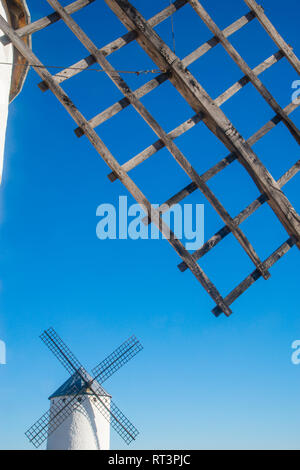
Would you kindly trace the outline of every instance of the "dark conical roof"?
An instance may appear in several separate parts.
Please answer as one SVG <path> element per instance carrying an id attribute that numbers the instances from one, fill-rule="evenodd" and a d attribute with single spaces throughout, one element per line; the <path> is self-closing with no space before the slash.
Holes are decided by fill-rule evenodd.
<path id="1" fill-rule="evenodd" d="M 62 385 L 49 397 L 49 400 L 53 398 L 60 397 L 71 396 L 76 395 L 80 390 L 83 395 L 91 394 L 91 392 L 87 386 L 85 381 L 93 381 L 93 379 L 85 370 L 81 368 L 78 372 L 76 372 Z M 109 396 L 108 394 L 105 395 Z"/>

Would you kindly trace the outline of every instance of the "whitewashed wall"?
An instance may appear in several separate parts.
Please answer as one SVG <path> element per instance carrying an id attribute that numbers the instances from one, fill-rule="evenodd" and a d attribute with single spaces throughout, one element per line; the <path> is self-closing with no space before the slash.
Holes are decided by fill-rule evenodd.
<path id="1" fill-rule="evenodd" d="M 52 433 L 48 437 L 47 450 L 109 450 L 110 446 L 110 424 L 99 410 L 94 406 L 92 398 L 87 397 L 83 402 L 81 406 L 83 409 L 76 410 Z M 51 399 L 50 412 L 50 417 L 53 413 L 53 406 L 63 399 L 64 397 Z M 109 409 L 110 407 L 110 398 L 106 397 L 101 397 Z M 69 396 L 64 398 L 70 399 Z"/>
<path id="2" fill-rule="evenodd" d="M 7 122 L 9 99 L 12 71 L 12 66 L 4 65 L 0 65 L 0 183 L 2 179 L 3 163 L 5 144 L 5 138 Z M 0 62 L 12 63 L 13 59 L 13 48 L 11 44 L 4 46 L 0 42 Z M 6 20 L 7 18 L 6 12 L 0 0 L 0 13 Z"/>

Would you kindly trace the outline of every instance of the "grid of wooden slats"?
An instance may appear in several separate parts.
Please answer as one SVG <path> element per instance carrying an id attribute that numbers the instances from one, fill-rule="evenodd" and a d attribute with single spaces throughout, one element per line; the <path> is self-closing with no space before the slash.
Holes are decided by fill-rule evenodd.
<path id="1" fill-rule="evenodd" d="M 67 110 L 77 124 L 75 132 L 78 137 L 86 136 L 110 168 L 109 178 L 112 182 L 119 179 L 142 207 L 147 215 L 144 220 L 145 224 L 154 223 L 168 240 L 181 258 L 179 269 L 183 272 L 189 268 L 216 303 L 213 313 L 217 316 L 223 312 L 228 316 L 232 313 L 230 305 L 260 277 L 269 278 L 269 269 L 294 245 L 300 246 L 300 217 L 282 191 L 283 186 L 297 174 L 300 168 L 299 159 L 277 182 L 254 152 L 251 147 L 281 122 L 285 125 L 298 144 L 300 143 L 300 132 L 290 117 L 300 103 L 293 102 L 282 109 L 258 76 L 282 59 L 287 59 L 299 75 L 300 63 L 292 49 L 278 33 L 265 14 L 263 8 L 253 0 L 243 0 L 251 10 L 222 31 L 216 24 L 198 0 L 177 0 L 147 21 L 142 16 L 127 0 L 104 0 L 127 28 L 128 33 L 99 49 L 73 19 L 71 14 L 96 0 L 78 0 L 64 8 L 57 0 L 47 0 L 54 10 L 50 15 L 14 32 L 1 17 L 0 26 L 5 35 L 0 39 L 4 44 L 11 42 L 27 60 L 43 80 L 39 85 L 42 91 L 50 89 Z M 162 219 L 162 214 L 189 195 L 199 189 L 222 219 L 224 226 L 199 249 L 190 254 Z M 162 149 L 166 148 L 189 177 L 191 183 L 164 202 L 158 209 L 154 209 L 150 202 L 128 174 L 133 169 Z M 20 39 L 26 35 L 31 34 L 54 23 L 61 19 L 85 47 L 89 55 L 78 62 L 54 75 L 50 74 L 36 56 Z M 132 106 L 156 134 L 158 140 L 121 166 L 94 129 L 128 107 Z M 236 238 L 253 263 L 255 270 L 224 298 L 197 262 L 230 233 Z M 84 117 L 62 88 L 60 84 L 96 63 L 99 65 L 123 95 L 122 99 L 89 120 Z M 204 22 L 213 35 L 208 41 L 182 59 L 178 58 L 156 33 L 153 28 L 188 4 Z M 260 191 L 261 195 L 233 219 L 208 186 L 208 181 L 234 161 L 238 161 L 245 168 Z M 274 117 L 246 141 L 219 107 L 250 83 L 253 85 L 275 113 Z M 213 101 L 187 67 L 218 45 L 223 47 L 242 72 L 242 78 Z M 289 235 L 289 239 L 265 260 L 261 260 L 253 247 L 239 226 L 265 202 L 270 206 Z M 200 176 L 176 144 L 175 140 L 200 122 L 204 123 L 213 134 L 226 146 L 230 153 Z M 140 100 L 166 81 L 170 82 L 185 99 L 194 112 L 193 116 L 167 134 Z M 131 90 L 119 72 L 110 64 L 107 57 L 135 40 L 155 63 L 161 73 L 136 90 Z M 252 70 L 229 41 L 230 36 L 257 18 L 279 49 Z"/>

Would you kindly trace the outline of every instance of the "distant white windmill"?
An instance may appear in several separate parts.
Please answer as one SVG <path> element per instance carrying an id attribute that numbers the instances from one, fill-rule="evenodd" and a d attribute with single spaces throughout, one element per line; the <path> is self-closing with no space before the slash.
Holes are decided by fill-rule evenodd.
<path id="1" fill-rule="evenodd" d="M 110 425 L 114 428 L 128 445 L 137 438 L 138 431 L 113 402 L 110 395 L 100 385 L 132 358 L 143 348 L 141 344 L 133 335 L 96 367 L 92 371 L 93 377 L 86 371 L 52 327 L 44 332 L 40 337 L 72 376 L 48 398 L 51 403 L 49 409 L 25 434 L 35 447 L 39 447 L 47 438 L 47 450 L 108 450 L 110 446 Z"/>

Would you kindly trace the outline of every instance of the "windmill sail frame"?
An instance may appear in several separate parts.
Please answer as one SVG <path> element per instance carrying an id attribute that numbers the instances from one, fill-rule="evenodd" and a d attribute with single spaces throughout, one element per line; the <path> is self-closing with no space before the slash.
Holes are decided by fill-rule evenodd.
<path id="1" fill-rule="evenodd" d="M 253 0 L 243 0 L 250 10 L 222 31 L 198 0 L 177 0 L 146 21 L 136 9 L 126 0 L 105 0 L 107 4 L 129 31 L 124 35 L 99 49 L 73 19 L 71 14 L 95 1 L 79 0 L 63 8 L 57 0 L 47 0 L 54 10 L 52 14 L 25 27 L 15 31 L 0 17 L 0 27 L 6 35 L 1 39 L 13 44 L 32 66 L 41 78 L 40 88 L 44 91 L 50 89 L 78 125 L 75 131 L 78 136 L 85 135 L 110 168 L 110 181 L 119 179 L 142 207 L 147 215 L 146 223 L 155 223 L 181 258 L 180 271 L 190 270 L 216 303 L 213 313 L 217 316 L 224 312 L 228 317 L 232 313 L 231 304 L 261 277 L 269 279 L 269 269 L 294 246 L 300 247 L 300 217 L 283 192 L 282 187 L 300 171 L 299 159 L 277 182 L 251 147 L 280 123 L 284 124 L 299 144 L 300 132 L 289 116 L 300 106 L 299 102 L 292 102 L 282 109 L 258 76 L 281 60 L 286 59 L 299 75 L 300 63 L 293 51 L 270 22 L 263 9 Z M 225 225 L 202 247 L 193 253 L 189 252 L 162 219 L 162 213 L 199 189 L 219 215 Z M 128 175 L 131 170 L 163 148 L 167 148 L 175 160 L 190 178 L 191 183 L 169 198 L 162 211 L 153 207 L 141 190 Z M 60 20 L 63 21 L 85 47 L 90 55 L 55 75 L 51 75 L 31 50 L 20 39 Z M 94 129 L 129 106 L 133 107 L 157 135 L 158 140 L 121 166 Z M 124 95 L 122 99 L 99 114 L 88 120 L 83 116 L 60 85 L 88 68 L 96 62 Z M 199 265 L 198 260 L 209 252 L 230 234 L 234 236 L 253 263 L 255 270 L 224 297 Z M 191 6 L 213 34 L 212 38 L 200 46 L 183 59 L 179 59 L 156 33 L 153 28 L 187 5 Z M 223 47 L 243 73 L 243 77 L 214 101 L 186 68 L 218 45 Z M 231 216 L 208 186 L 208 181 L 236 161 L 243 166 L 260 191 L 260 197 L 235 217 Z M 246 141 L 219 107 L 249 84 L 253 85 L 276 115 Z M 200 176 L 174 142 L 177 138 L 199 123 L 204 123 L 217 138 L 229 149 L 230 153 Z M 166 81 L 170 82 L 193 109 L 196 114 L 167 134 L 141 102 L 142 98 Z M 255 249 L 240 227 L 242 223 L 264 204 L 268 204 L 290 237 L 280 245 L 268 258 L 261 260 Z M 133 42 L 137 42 L 161 70 L 160 74 L 134 92 L 107 60 L 107 56 Z M 279 49 L 252 70 L 229 41 L 230 36 L 257 19 Z"/>

